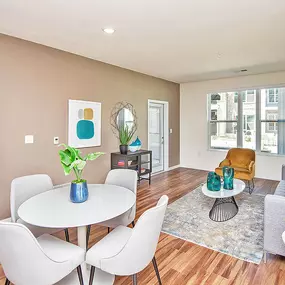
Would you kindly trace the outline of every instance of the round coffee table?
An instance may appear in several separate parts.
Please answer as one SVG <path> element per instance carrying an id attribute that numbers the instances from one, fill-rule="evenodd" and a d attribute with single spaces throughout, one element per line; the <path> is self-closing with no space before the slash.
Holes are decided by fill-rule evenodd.
<path id="1" fill-rule="evenodd" d="M 236 202 L 234 197 L 244 191 L 245 187 L 245 183 L 241 180 L 238 179 L 234 179 L 234 185 L 233 190 L 229 190 L 223 189 L 223 183 L 220 191 L 212 191 L 208 190 L 206 182 L 202 187 L 202 191 L 204 195 L 216 199 L 214 203 L 212 208 L 209 213 L 209 218 L 214 221 L 219 222 L 223 222 L 228 220 L 234 217 L 238 212 L 238 206 Z"/>

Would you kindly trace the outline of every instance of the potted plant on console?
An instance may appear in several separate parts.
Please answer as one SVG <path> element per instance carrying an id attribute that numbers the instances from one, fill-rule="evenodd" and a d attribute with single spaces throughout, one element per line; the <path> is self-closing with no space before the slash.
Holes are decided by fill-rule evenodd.
<path id="1" fill-rule="evenodd" d="M 134 134 L 134 129 L 128 129 L 130 128 L 126 125 L 124 126 L 122 126 L 119 130 L 120 149 L 121 154 L 127 154 L 128 150 L 128 145 L 132 138 Z"/>
<path id="2" fill-rule="evenodd" d="M 71 181 L 70 196 L 70 200 L 74 203 L 80 203 L 85 202 L 88 198 L 88 190 L 87 181 L 82 178 L 82 173 L 85 166 L 88 160 L 93 161 L 105 153 L 101 152 L 96 152 L 88 154 L 84 157 L 81 156 L 81 152 L 77 149 L 64 144 L 59 145 L 65 147 L 64 151 L 60 149 L 59 154 L 61 162 L 65 175 L 69 175 L 72 170 L 75 172 L 76 180 Z"/>

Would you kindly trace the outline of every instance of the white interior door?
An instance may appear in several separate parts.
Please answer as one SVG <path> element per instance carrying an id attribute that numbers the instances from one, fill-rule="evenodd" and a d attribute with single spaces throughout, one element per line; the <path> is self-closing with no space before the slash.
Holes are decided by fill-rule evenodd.
<path id="1" fill-rule="evenodd" d="M 164 104 L 160 103 L 149 102 L 148 117 L 149 123 L 148 121 L 149 127 L 149 148 L 152 152 L 152 166 L 153 172 L 157 172 L 165 170 L 164 169 L 164 135 L 165 137 L 164 130 Z"/>

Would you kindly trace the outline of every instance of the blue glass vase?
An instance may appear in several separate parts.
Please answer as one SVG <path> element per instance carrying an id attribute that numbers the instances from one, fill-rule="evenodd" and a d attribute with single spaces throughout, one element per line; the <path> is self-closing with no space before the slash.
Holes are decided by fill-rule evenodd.
<path id="1" fill-rule="evenodd" d="M 88 190 L 87 183 L 86 181 L 83 181 L 79 183 L 72 182 L 71 184 L 70 193 L 70 198 L 71 202 L 76 203 L 81 203 L 85 202 L 88 198 L 89 194 Z"/>
<path id="2" fill-rule="evenodd" d="M 221 188 L 221 179 L 219 175 L 214 172 L 209 172 L 207 178 L 207 186 L 208 190 L 213 191 L 219 191 Z"/>
<path id="3" fill-rule="evenodd" d="M 138 147 L 138 151 L 139 149 L 140 151 L 142 144 L 139 138 L 137 137 L 135 141 L 134 140 L 134 144 Z"/>
<path id="4" fill-rule="evenodd" d="M 234 168 L 225 166 L 224 168 L 223 166 L 223 173 L 224 181 L 223 188 L 227 190 L 233 190 L 234 171 Z"/>

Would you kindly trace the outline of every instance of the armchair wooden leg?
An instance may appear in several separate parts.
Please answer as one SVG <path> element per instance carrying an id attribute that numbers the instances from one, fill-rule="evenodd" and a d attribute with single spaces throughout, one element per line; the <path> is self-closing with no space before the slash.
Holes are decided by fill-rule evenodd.
<path id="1" fill-rule="evenodd" d="M 65 238 L 67 242 L 70 242 L 68 229 L 64 229 L 65 234 Z"/>
<path id="2" fill-rule="evenodd" d="M 91 266 L 90 276 L 89 281 L 89 285 L 92 285 L 93 283 L 95 272 L 95 266 Z"/>
<path id="3" fill-rule="evenodd" d="M 246 181 L 247 187 L 249 191 L 249 194 L 252 194 L 255 187 L 254 180 L 253 178 L 252 180 L 248 180 Z"/>
<path id="4" fill-rule="evenodd" d="M 110 233 L 110 227 L 108 227 L 108 233 Z"/>
<path id="5" fill-rule="evenodd" d="M 77 271 L 80 285 L 84 285 L 82 273 L 81 265 L 80 264 L 77 268 Z"/>
<path id="6" fill-rule="evenodd" d="M 163 285 L 162 284 L 158 268 L 157 263 L 155 257 L 153 257 L 152 262 L 156 273 L 159 285 Z"/>
<path id="7" fill-rule="evenodd" d="M 91 225 L 88 225 L 87 227 L 86 242 L 86 249 L 88 249 L 89 238 L 90 238 Z"/>
<path id="8" fill-rule="evenodd" d="M 133 220 L 132 222 L 132 226 L 134 229 L 135 225 L 135 222 Z"/>
<path id="9" fill-rule="evenodd" d="M 10 281 L 7 279 L 6 278 L 5 285 L 10 285 Z"/>
<path id="10" fill-rule="evenodd" d="M 252 194 L 255 187 L 254 183 L 254 179 L 253 179 L 249 182 L 250 186 L 249 189 L 249 193 Z"/>
<path id="11" fill-rule="evenodd" d="M 132 276 L 133 285 L 137 285 L 137 274 L 135 274 L 133 275 Z"/>

